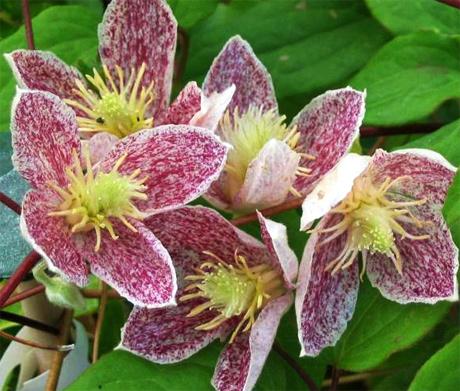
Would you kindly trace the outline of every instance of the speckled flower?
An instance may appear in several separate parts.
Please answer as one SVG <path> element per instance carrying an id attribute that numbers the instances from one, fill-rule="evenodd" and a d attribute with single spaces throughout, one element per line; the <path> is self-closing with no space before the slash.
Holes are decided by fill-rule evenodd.
<path id="1" fill-rule="evenodd" d="M 90 271 L 111 285 L 132 302 L 140 306 L 157 307 L 174 303 L 176 288 L 176 278 L 170 256 L 159 240 L 142 222 L 150 215 L 181 206 L 202 194 L 219 174 L 225 162 L 227 147 L 208 131 L 188 125 L 166 125 L 136 133 L 119 141 L 100 163 L 93 168 L 89 162 L 89 153 L 79 140 L 75 113 L 56 96 L 48 92 L 25 90 L 18 90 L 12 109 L 13 160 L 15 167 L 32 187 L 23 200 L 21 227 L 23 234 L 33 247 L 47 262 L 49 267 L 67 279 L 81 286 L 85 285 Z M 86 170 L 81 168 L 86 160 Z"/>
<path id="2" fill-rule="evenodd" d="M 379 150 L 371 157 L 348 154 L 331 173 L 325 177 L 305 200 L 303 205 L 302 228 L 306 230 L 317 217 L 325 216 L 313 230 L 305 249 L 299 272 L 299 287 L 296 294 L 296 307 L 299 335 L 303 355 L 316 355 L 326 346 L 334 345 L 344 330 L 354 311 L 360 277 L 366 273 L 370 281 L 387 299 L 401 303 L 434 303 L 440 300 L 456 300 L 458 296 L 456 281 L 456 273 L 458 269 L 458 252 L 441 212 L 448 188 L 457 170 L 440 155 L 432 151 L 420 149 L 411 149 L 389 153 Z M 358 254 L 362 263 L 360 274 Z M 315 308 L 323 308 L 319 313 Z"/>
<path id="3" fill-rule="evenodd" d="M 52 53 L 36 50 L 17 50 L 5 56 L 12 69 L 20 87 L 51 92 L 66 100 L 76 111 L 80 134 L 84 139 L 96 135 L 90 150 L 96 154 L 92 161 L 103 156 L 117 140 L 139 130 L 166 124 L 190 124 L 214 129 L 232 96 L 233 88 L 227 89 L 223 94 L 204 97 L 195 82 L 188 83 L 173 103 L 169 105 L 172 81 L 177 31 L 177 23 L 165 0 L 113 0 L 106 9 L 102 22 L 98 29 L 100 58 L 102 62 L 102 72 L 93 69 L 93 75 L 87 75 L 85 79 L 78 70 L 66 64 Z"/>
<path id="4" fill-rule="evenodd" d="M 263 244 L 233 226 L 213 210 L 202 207 L 186 207 L 148 218 L 145 223 L 162 242 L 170 253 L 177 271 L 179 287 L 177 297 L 178 307 L 151 310 L 136 307 L 132 312 L 122 332 L 121 348 L 158 363 L 172 363 L 184 360 L 218 338 L 223 339 L 229 337 L 229 341 L 219 358 L 212 382 L 216 390 L 235 391 L 250 390 L 255 384 L 272 346 L 280 319 L 292 303 L 293 282 L 297 273 L 297 259 L 288 246 L 285 227 L 259 215 Z"/>
<path id="5" fill-rule="evenodd" d="M 222 139 L 232 145 L 224 172 L 206 195 L 207 200 L 221 209 L 245 213 L 279 204 L 292 197 L 303 197 L 310 192 L 319 179 L 335 166 L 342 157 L 348 152 L 357 136 L 364 113 L 364 104 L 365 94 L 349 88 L 330 91 L 316 98 L 299 113 L 289 125 L 285 124 L 286 117 L 279 114 L 274 90 L 271 78 L 267 70 L 257 58 L 249 44 L 240 37 L 236 36 L 229 40 L 221 52 L 214 61 L 204 82 L 203 89 L 206 95 L 224 91 L 231 85 L 236 85 L 236 91 L 228 107 L 227 111 L 216 131 Z"/>

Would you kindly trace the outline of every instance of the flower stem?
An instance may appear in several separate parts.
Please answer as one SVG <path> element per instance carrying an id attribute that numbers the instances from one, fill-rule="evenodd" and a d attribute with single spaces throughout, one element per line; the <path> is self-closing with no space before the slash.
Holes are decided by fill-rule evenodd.
<path id="1" fill-rule="evenodd" d="M 304 370 L 298 363 L 295 359 L 291 357 L 289 353 L 285 350 L 282 347 L 276 340 L 273 346 L 273 350 L 279 354 L 286 362 L 301 378 L 307 386 L 310 391 L 317 391 L 319 390 L 316 384 L 310 376 Z"/>
<path id="2" fill-rule="evenodd" d="M 29 4 L 29 0 L 22 0 L 22 10 L 25 28 L 25 32 L 28 48 L 28 49 L 33 50 L 35 49 L 34 39 L 30 11 Z"/>
<path id="3" fill-rule="evenodd" d="M 0 319 L 12 322 L 33 328 L 42 331 L 55 335 L 59 335 L 59 330 L 54 327 L 36 320 L 20 315 L 0 310 Z"/>
<path id="4" fill-rule="evenodd" d="M 31 251 L 24 259 L 15 271 L 7 281 L 4 285 L 0 291 L 0 308 L 4 307 L 4 305 L 10 296 L 24 278 L 32 269 L 38 262 L 42 258 L 36 251 Z"/>
<path id="5" fill-rule="evenodd" d="M 54 391 L 56 390 L 63 361 L 65 353 L 64 351 L 57 351 L 54 355 L 46 385 L 45 391 Z M 63 345 L 67 342 L 69 338 L 73 315 L 73 310 L 64 310 L 63 318 L 61 322 L 59 340 L 59 344 Z"/>
<path id="6" fill-rule="evenodd" d="M 331 377 L 331 384 L 329 390 L 332 391 L 336 391 L 339 383 L 340 377 L 340 369 L 336 368 L 338 367 L 333 366 L 332 368 Z"/>
<path id="7" fill-rule="evenodd" d="M 9 208 L 16 213 L 20 215 L 21 213 L 21 206 L 12 199 L 2 192 L 0 192 L 0 202 Z"/>
<path id="8" fill-rule="evenodd" d="M 43 292 L 46 288 L 42 285 L 39 285 L 32 288 L 26 290 L 20 293 L 16 294 L 12 296 L 4 303 L 4 307 L 7 307 L 11 305 Z"/>
<path id="9" fill-rule="evenodd" d="M 73 347 L 73 345 L 55 345 L 53 346 L 49 345 L 45 345 L 29 340 L 23 339 L 5 332 L 2 330 L 0 330 L 0 337 L 25 345 L 35 348 L 39 349 L 57 351 L 55 352 L 63 353 L 63 352 L 71 350 Z"/>
<path id="10" fill-rule="evenodd" d="M 369 137 L 383 136 L 406 135 L 411 134 L 430 133 L 435 131 L 444 125 L 443 124 L 433 123 L 427 124 L 415 124 L 402 126 L 388 127 L 365 127 L 363 126 L 360 130 L 360 135 L 362 138 Z"/>
<path id="11" fill-rule="evenodd" d="M 108 296 L 108 288 L 106 283 L 102 282 L 102 290 L 100 299 L 100 303 L 98 313 L 97 321 L 95 329 L 93 346 L 92 357 L 92 362 L 94 363 L 98 360 L 99 348 L 100 337 L 102 329 L 104 319 Z"/>

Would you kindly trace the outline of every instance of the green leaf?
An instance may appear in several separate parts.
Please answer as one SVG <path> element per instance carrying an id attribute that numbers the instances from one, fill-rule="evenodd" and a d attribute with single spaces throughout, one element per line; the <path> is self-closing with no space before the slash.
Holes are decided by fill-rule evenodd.
<path id="1" fill-rule="evenodd" d="M 458 148 L 458 140 L 460 140 L 460 119 L 445 126 L 434 132 L 421 137 L 414 141 L 398 147 L 397 149 L 414 148 L 425 148 L 433 150 L 441 154 L 451 163 L 456 166 L 460 166 L 460 154 Z"/>
<path id="2" fill-rule="evenodd" d="M 452 341 L 447 344 L 427 361 L 422 367 L 417 374 L 408 391 L 438 390 L 447 391 L 452 390 L 457 390 L 460 383 L 460 367 L 459 363 L 460 351 L 460 335 L 457 335 Z"/>
<path id="3" fill-rule="evenodd" d="M 126 306 L 122 300 L 111 300 L 107 303 L 106 312 L 101 333 L 99 349 L 102 355 L 111 351 L 120 343 L 120 331 L 126 320 L 129 312 L 126 307 Z"/>
<path id="4" fill-rule="evenodd" d="M 218 4 L 218 0 L 196 0 L 192 1 L 188 0 L 167 0 L 180 26 L 186 29 L 189 29 L 201 20 L 204 19 L 213 13 Z"/>
<path id="5" fill-rule="evenodd" d="M 291 104 L 297 106 L 290 110 L 300 110 L 313 95 L 332 87 L 343 86 L 352 75 L 359 70 L 389 37 L 382 27 L 373 19 L 360 1 L 321 1 L 291 0 L 279 1 L 274 0 L 255 3 L 247 1 L 244 6 L 239 2 L 219 5 L 211 16 L 190 31 L 191 44 L 188 64 L 186 69 L 185 80 L 202 80 L 214 59 L 231 36 L 239 34 L 253 46 L 256 54 L 267 67 L 273 78 L 276 92 L 279 99 L 295 97 Z"/>
<path id="6" fill-rule="evenodd" d="M 102 16 L 98 11 L 98 7 L 66 6 L 53 6 L 45 10 L 33 19 L 35 42 L 37 48 L 43 50 L 49 50 L 66 62 L 74 65 L 78 63 L 79 59 L 87 59 L 91 56 L 96 62 L 97 44 L 98 44 L 96 30 Z M 0 131 L 8 130 L 9 126 L 9 108 L 15 92 L 15 80 L 9 67 L 4 58 L 0 58 L 0 106 L 4 109 L 0 110 Z M 0 53 L 6 53 L 26 46 L 23 26 L 18 31 L 0 42 Z"/>
<path id="7" fill-rule="evenodd" d="M 402 305 L 385 299 L 377 289 L 371 287 L 367 281 L 361 285 L 356 310 L 351 321 L 341 339 L 333 350 L 335 365 L 340 368 L 358 372 L 373 368 L 380 364 L 393 353 L 408 347 L 425 335 L 445 316 L 451 304 L 447 302 L 442 302 L 435 305 L 417 304 L 410 304 Z"/>
<path id="8" fill-rule="evenodd" d="M 452 34 L 460 33 L 460 16 L 458 10 L 436 1 L 430 0 L 412 0 L 408 1 L 394 0 L 365 0 L 374 17 L 378 20 L 395 35 L 408 33 L 423 30 L 430 30 L 443 33 Z"/>
<path id="9" fill-rule="evenodd" d="M 70 391 L 77 391 L 81 390 L 92 391 L 104 390 L 117 391 L 137 391 L 141 389 L 154 389 L 160 391 L 199 390 L 213 390 L 210 383 L 218 356 L 223 346 L 218 343 L 214 343 L 181 363 L 167 365 L 155 364 L 124 351 L 117 350 L 104 356 L 86 371 L 71 385 L 65 390 Z M 280 358 L 275 353 L 271 353 L 255 389 L 261 391 L 286 390 L 286 378 L 284 364 Z"/>
<path id="10" fill-rule="evenodd" d="M 443 210 L 443 214 L 449 227 L 454 241 L 459 248 L 460 246 L 460 175 L 458 172 L 454 179 L 453 183 L 449 189 L 445 204 Z"/>
<path id="11" fill-rule="evenodd" d="M 460 98 L 460 36 L 453 37 L 431 32 L 420 32 L 404 36 L 398 37 L 383 47 L 361 71 L 352 79 L 351 84 L 358 89 L 367 89 L 366 114 L 365 121 L 369 124 L 386 126 L 403 124 L 423 118 L 430 114 L 443 102 L 452 98 Z"/>

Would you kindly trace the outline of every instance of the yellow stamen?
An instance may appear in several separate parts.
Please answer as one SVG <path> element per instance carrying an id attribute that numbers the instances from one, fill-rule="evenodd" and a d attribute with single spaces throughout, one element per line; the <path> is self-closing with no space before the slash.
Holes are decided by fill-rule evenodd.
<path id="1" fill-rule="evenodd" d="M 115 232 L 113 225 L 113 219 L 117 218 L 132 231 L 137 232 L 136 228 L 128 221 L 127 217 L 137 220 L 141 220 L 145 217 L 132 202 L 133 199 L 147 199 L 147 195 L 143 193 L 146 189 L 144 183 L 147 178 L 137 179 L 140 174 L 140 169 L 128 176 L 120 174 L 118 170 L 126 158 L 126 155 L 121 156 L 109 173 L 99 171 L 95 173 L 90 163 L 89 150 L 84 148 L 83 152 L 86 163 L 86 174 L 82 169 L 78 155 L 74 150 L 74 164 L 66 169 L 69 185 L 65 188 L 60 188 L 56 183 L 49 183 L 49 187 L 59 195 L 61 202 L 55 211 L 50 212 L 49 216 L 61 217 L 65 218 L 72 233 L 87 232 L 94 229 L 96 234 L 95 252 L 100 249 L 102 236 L 101 230 L 106 229 L 113 240 L 117 240 L 118 236 Z"/>
<path id="2" fill-rule="evenodd" d="M 187 316 L 192 317 L 209 310 L 219 312 L 214 318 L 207 322 L 196 327 L 197 330 L 212 330 L 233 317 L 240 317 L 240 321 L 230 337 L 230 344 L 234 340 L 239 331 L 246 332 L 252 327 L 259 312 L 269 300 L 276 298 L 285 293 L 284 282 L 278 271 L 272 269 L 270 265 L 265 264 L 249 267 L 247 263 L 246 257 L 235 251 L 234 258 L 234 264 L 228 264 L 212 252 L 206 251 L 205 255 L 211 257 L 200 266 L 198 275 L 188 276 L 184 279 L 191 281 L 198 281 L 186 287 L 185 292 L 196 291 L 184 295 L 179 299 L 181 302 L 201 298 L 208 299 L 194 308 Z"/>
<path id="3" fill-rule="evenodd" d="M 153 127 L 153 118 L 146 115 L 154 98 L 153 81 L 146 87 L 140 87 L 144 76 L 146 67 L 144 62 L 137 72 L 133 68 L 125 84 L 125 74 L 119 66 L 115 66 L 116 82 L 107 66 L 103 64 L 103 72 L 105 79 L 93 68 L 93 76 L 87 75 L 85 76 L 96 91 L 90 90 L 79 80 L 75 80 L 76 88 L 74 92 L 82 99 L 78 101 L 67 99 L 66 103 L 85 113 L 86 117 L 77 117 L 80 132 L 108 132 L 120 138 L 146 128 Z"/>
<path id="4" fill-rule="evenodd" d="M 322 234 L 328 234 L 325 239 L 319 242 L 318 246 L 322 246 L 346 233 L 346 241 L 342 252 L 325 267 L 333 273 L 351 266 L 360 251 L 362 255 L 362 264 L 361 279 L 365 271 L 368 253 L 381 253 L 387 255 L 393 262 L 397 270 L 401 275 L 403 261 L 395 242 L 395 235 L 412 240 L 425 240 L 430 238 L 430 234 L 416 235 L 410 234 L 400 223 L 412 225 L 419 229 L 431 225 L 432 222 L 423 221 L 414 216 L 415 208 L 426 203 L 427 199 L 404 201 L 395 201 L 387 197 L 395 194 L 391 190 L 397 183 L 409 178 L 405 175 L 395 179 L 387 178 L 377 187 L 367 175 L 366 175 L 356 180 L 352 190 L 340 204 L 332 210 L 332 213 L 342 215 L 340 222 L 331 227 L 316 229 L 309 232 L 317 231 Z"/>

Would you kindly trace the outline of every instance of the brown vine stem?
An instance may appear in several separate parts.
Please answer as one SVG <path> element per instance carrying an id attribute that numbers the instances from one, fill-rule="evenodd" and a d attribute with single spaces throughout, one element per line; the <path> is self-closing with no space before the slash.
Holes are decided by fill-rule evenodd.
<path id="1" fill-rule="evenodd" d="M 102 282 L 102 290 L 101 294 L 99 307 L 97 321 L 94 334 L 94 338 L 92 356 L 92 362 L 94 363 L 97 361 L 99 352 L 99 346 L 101 333 L 104 319 L 108 296 L 107 297 L 108 287 L 106 283 Z"/>
<path id="2" fill-rule="evenodd" d="M 332 368 L 331 377 L 331 382 L 329 390 L 332 391 L 336 391 L 339 383 L 340 377 L 340 369 L 336 368 L 338 367 L 333 366 Z"/>
<path id="3" fill-rule="evenodd" d="M 24 259 L 18 267 L 4 285 L 0 291 L 0 308 L 4 307 L 4 305 L 10 296 L 24 278 L 32 269 L 38 262 L 42 258 L 36 251 L 31 251 Z"/>
<path id="4" fill-rule="evenodd" d="M 28 49 L 33 50 L 35 49 L 34 38 L 32 26 L 31 16 L 30 13 L 29 0 L 22 0 L 22 10 L 25 28 L 25 32 L 27 43 Z"/>
<path id="5" fill-rule="evenodd" d="M 278 353 L 299 376 L 304 382 L 306 384 L 310 391 L 317 391 L 319 390 L 317 386 L 313 380 L 304 370 L 294 358 L 290 356 L 290 355 L 276 340 L 273 346 L 273 350 Z"/>
<path id="6" fill-rule="evenodd" d="M 12 296 L 5 302 L 4 307 L 7 307 L 20 301 L 24 300 L 28 298 L 36 295 L 43 292 L 46 288 L 42 285 L 38 285 L 38 286 L 31 288 L 20 293 Z"/>
<path id="7" fill-rule="evenodd" d="M 54 327 L 36 320 L 20 315 L 12 313 L 5 311 L 0 311 L 0 319 L 12 322 L 25 326 L 49 333 L 55 335 L 59 335 L 59 330 Z"/>
<path id="8" fill-rule="evenodd" d="M 20 215 L 21 213 L 21 206 L 12 199 L 2 192 L 0 192 L 0 202 L 9 208 L 14 212 Z"/>
<path id="9" fill-rule="evenodd" d="M 46 385 L 45 391 L 56 391 L 63 360 L 66 352 L 59 351 L 54 354 Z M 73 315 L 73 310 L 65 310 L 63 316 L 61 323 L 59 336 L 58 340 L 59 344 L 63 345 L 67 342 L 69 338 Z"/>
<path id="10" fill-rule="evenodd" d="M 102 294 L 103 291 L 98 289 L 83 289 L 82 292 L 83 296 L 87 298 L 100 298 Z M 107 297 L 110 299 L 120 299 L 122 298 L 117 291 L 116 291 L 112 289 L 111 290 L 107 290 Z"/>
<path id="11" fill-rule="evenodd" d="M 291 209 L 295 209 L 301 206 L 303 202 L 303 198 L 299 198 L 301 199 L 296 199 L 285 202 L 279 205 L 261 210 L 259 212 L 266 217 L 268 217 Z M 244 225 L 257 220 L 257 215 L 255 212 L 250 214 L 246 215 L 230 220 L 231 223 L 236 226 Z"/>
<path id="12" fill-rule="evenodd" d="M 35 348 L 46 350 L 49 350 L 59 352 L 63 352 L 71 350 L 73 347 L 73 345 L 45 345 L 29 340 L 24 339 L 10 334 L 5 332 L 2 330 L 0 330 L 0 337 L 25 345 Z"/>
<path id="13" fill-rule="evenodd" d="M 460 0 L 436 0 L 439 2 L 450 6 L 455 8 L 460 9 Z"/>
<path id="14" fill-rule="evenodd" d="M 430 133 L 435 131 L 444 125 L 443 124 L 435 123 L 430 123 L 426 124 L 415 124 L 402 126 L 388 127 L 381 127 L 363 126 L 360 130 L 360 136 L 364 138 L 368 137 L 389 136 L 399 135 L 418 134 Z"/>
<path id="15" fill-rule="evenodd" d="M 363 381 L 370 378 L 374 377 L 383 376 L 387 374 L 394 373 L 402 368 L 395 368 L 393 369 L 379 370 L 359 373 L 343 376 L 340 377 L 338 384 L 348 384 Z M 333 379 L 327 379 L 323 381 L 322 386 L 323 388 L 330 387 Z"/>

